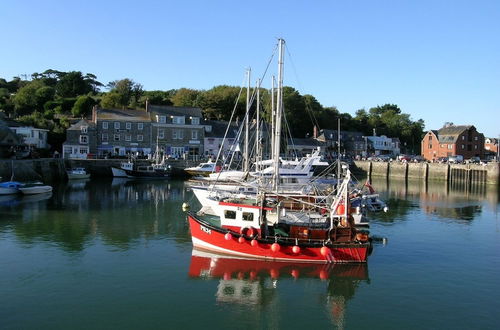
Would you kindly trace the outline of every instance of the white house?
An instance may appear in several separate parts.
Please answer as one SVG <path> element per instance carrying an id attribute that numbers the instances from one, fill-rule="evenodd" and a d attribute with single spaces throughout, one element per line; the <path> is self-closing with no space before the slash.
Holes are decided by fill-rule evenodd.
<path id="1" fill-rule="evenodd" d="M 27 145 L 31 147 L 41 149 L 45 149 L 49 148 L 47 141 L 48 129 L 43 129 L 31 127 L 21 126 L 13 126 L 9 127 L 12 131 L 22 138 L 22 142 Z"/>

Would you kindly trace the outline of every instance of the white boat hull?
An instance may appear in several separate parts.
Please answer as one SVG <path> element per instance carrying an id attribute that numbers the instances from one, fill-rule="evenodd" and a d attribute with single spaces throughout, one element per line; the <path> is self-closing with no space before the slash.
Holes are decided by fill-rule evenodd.
<path id="1" fill-rule="evenodd" d="M 43 193 L 52 192 L 52 189 L 54 189 L 50 186 L 35 186 L 33 187 L 27 187 L 19 188 L 19 191 L 26 195 L 40 194 Z"/>

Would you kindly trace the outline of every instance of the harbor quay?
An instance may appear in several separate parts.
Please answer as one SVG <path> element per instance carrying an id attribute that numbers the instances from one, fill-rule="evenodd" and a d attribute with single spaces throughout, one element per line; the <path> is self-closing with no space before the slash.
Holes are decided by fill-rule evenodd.
<path id="1" fill-rule="evenodd" d="M 67 180 L 66 170 L 73 168 L 84 168 L 94 177 L 111 177 L 111 166 L 120 167 L 121 163 L 126 161 L 126 159 L 74 159 L 48 158 L 42 158 L 38 159 L 14 160 L 4 159 L 0 160 L 0 175 L 4 181 L 11 179 L 24 182 L 35 181 L 53 182 Z M 199 161 L 170 159 L 166 163 L 172 167 L 172 176 L 177 177 L 183 177 L 187 174 L 182 170 L 187 167 L 198 165 Z M 136 160 L 137 165 L 148 165 L 152 163 L 147 160 Z"/>
<path id="2" fill-rule="evenodd" d="M 427 181 L 436 181 L 455 182 L 500 185 L 500 163 L 496 162 L 492 162 L 485 165 L 473 164 L 425 163 L 397 162 L 354 161 L 353 172 L 371 177 L 383 177 L 399 179 L 421 179 Z"/>

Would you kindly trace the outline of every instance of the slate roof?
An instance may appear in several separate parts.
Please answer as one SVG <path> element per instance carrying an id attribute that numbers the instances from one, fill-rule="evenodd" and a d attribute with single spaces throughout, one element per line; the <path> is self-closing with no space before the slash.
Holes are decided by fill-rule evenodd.
<path id="1" fill-rule="evenodd" d="M 95 127 L 95 124 L 92 122 L 85 119 L 81 119 L 76 123 L 70 126 L 67 130 L 76 130 L 80 131 L 82 126 L 93 127 Z"/>
<path id="2" fill-rule="evenodd" d="M 463 133 L 465 131 L 474 126 L 471 125 L 449 125 L 451 126 L 444 127 L 438 130 L 436 135 L 438 136 L 438 139 L 440 143 L 455 143 L 457 140 L 459 135 Z"/>
<path id="3" fill-rule="evenodd" d="M 180 116 L 189 116 L 202 118 L 202 112 L 201 108 L 189 107 L 164 106 L 158 105 L 149 105 L 148 108 L 150 113 L 158 113 L 167 115 Z"/>
<path id="4" fill-rule="evenodd" d="M 210 125 L 213 129 L 209 132 L 205 131 L 205 137 L 212 138 L 223 138 L 227 128 L 228 124 L 228 122 L 224 121 L 206 120 L 205 122 L 204 120 L 204 125 Z M 227 138 L 235 138 L 239 127 L 234 124 L 233 123 L 228 131 Z"/>
<path id="5" fill-rule="evenodd" d="M 144 122 L 151 121 L 150 114 L 143 110 L 116 109 L 97 109 L 97 120 L 114 120 L 127 121 Z"/>

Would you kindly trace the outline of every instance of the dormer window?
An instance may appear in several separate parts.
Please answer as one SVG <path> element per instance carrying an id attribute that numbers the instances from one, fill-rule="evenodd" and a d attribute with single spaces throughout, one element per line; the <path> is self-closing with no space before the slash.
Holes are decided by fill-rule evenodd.
<path id="1" fill-rule="evenodd" d="M 181 125 L 185 124 L 185 117 L 183 116 L 171 116 L 172 120 L 172 124 L 181 124 Z"/>
<path id="2" fill-rule="evenodd" d="M 88 130 L 88 126 L 81 126 L 81 132 L 82 134 L 86 134 Z"/>

